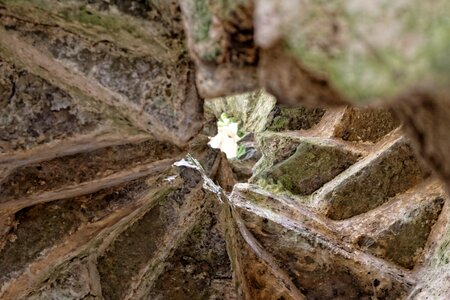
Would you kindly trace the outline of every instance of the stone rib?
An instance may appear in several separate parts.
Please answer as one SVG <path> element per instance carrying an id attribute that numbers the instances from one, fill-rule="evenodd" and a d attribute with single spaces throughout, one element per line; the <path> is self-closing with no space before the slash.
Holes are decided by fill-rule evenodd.
<path id="1" fill-rule="evenodd" d="M 145 195 L 115 211 L 106 217 L 96 222 L 83 225 L 61 242 L 45 252 L 44 256 L 34 261 L 26 267 L 26 271 L 17 277 L 2 285 L 0 292 L 1 299 L 15 299 L 23 297 L 30 292 L 30 288 L 44 279 L 54 267 L 81 254 L 86 251 L 89 252 L 89 249 L 96 244 L 114 228 L 114 224 L 118 222 L 123 222 L 124 217 L 129 218 L 133 216 L 133 212 L 139 207 L 151 205 L 161 191 L 159 188 L 149 192 Z"/>
<path id="2" fill-rule="evenodd" d="M 159 161 L 145 165 L 143 165 L 102 178 L 72 186 L 63 188 L 53 191 L 46 192 L 27 198 L 18 199 L 0 204 L 0 211 L 7 213 L 10 213 L 18 210 L 24 207 L 71 197 L 74 197 L 86 194 L 93 193 L 102 189 L 110 187 L 142 177 L 150 175 L 155 175 L 171 166 L 177 159 L 164 159 L 166 160 Z"/>

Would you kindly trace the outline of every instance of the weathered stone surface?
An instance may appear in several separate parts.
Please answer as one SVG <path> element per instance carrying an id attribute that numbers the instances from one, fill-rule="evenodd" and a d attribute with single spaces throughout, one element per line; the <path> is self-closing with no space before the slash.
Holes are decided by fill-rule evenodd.
<path id="1" fill-rule="evenodd" d="M 301 292 L 291 283 L 286 273 L 278 267 L 273 260 L 250 234 L 241 220 L 235 222 L 236 213 L 226 204 L 222 212 L 222 218 L 224 219 L 226 231 L 227 247 L 233 268 L 235 285 L 239 298 L 246 299 L 266 299 L 272 297 L 276 299 L 305 299 Z"/>
<path id="2" fill-rule="evenodd" d="M 377 256 L 385 258 L 407 268 L 411 269 L 423 259 L 423 252 L 432 228 L 436 222 L 441 212 L 445 199 L 445 194 L 442 189 L 436 181 L 427 181 L 399 196 L 391 202 L 367 213 L 343 222 L 339 225 L 340 231 L 346 238 L 363 250 L 367 250 Z"/>
<path id="3" fill-rule="evenodd" d="M 344 97 L 339 93 L 326 77 L 308 69 L 292 55 L 284 50 L 282 46 L 276 46 L 261 52 L 261 61 L 258 72 L 260 83 L 268 92 L 272 94 L 282 103 L 290 105 L 305 105 L 313 107 L 328 106 L 337 106 L 346 104 Z"/>
<path id="4" fill-rule="evenodd" d="M 249 91 L 257 87 L 256 67 L 259 60 L 259 50 L 254 46 L 253 11 L 253 4 L 249 1 L 242 1 L 216 2 L 208 0 L 201 0 L 197 1 L 183 0 L 180 4 L 183 14 L 190 52 L 197 66 L 197 84 L 200 94 L 206 98 L 211 98 Z"/>
<path id="5" fill-rule="evenodd" d="M 449 98 L 450 93 L 448 88 L 444 88 L 423 86 L 418 86 L 415 90 L 404 94 L 399 101 L 393 104 L 394 109 L 399 118 L 404 124 L 406 134 L 411 138 L 413 145 L 418 157 L 434 170 L 447 187 L 447 191 L 450 191 L 450 166 L 448 162 L 448 152 L 450 148 L 447 136 L 450 129 L 449 116 L 450 113 Z"/>
<path id="6" fill-rule="evenodd" d="M 69 297 L 70 299 L 101 298 L 109 299 L 140 298 L 153 291 L 159 277 L 169 265 L 170 257 L 184 261 L 184 255 L 177 255 L 175 249 L 180 248 L 179 252 L 196 246 L 199 230 L 208 247 L 202 255 L 213 266 L 221 266 L 221 271 L 212 266 L 209 272 L 218 271 L 208 282 L 212 295 L 232 295 L 231 274 L 223 240 L 218 225 L 205 226 L 216 222 L 217 209 L 215 199 L 202 190 L 201 177 L 196 171 L 184 168 L 178 172 L 170 167 L 172 159 L 170 163 L 159 166 L 153 163 L 147 164 L 156 174 L 150 176 L 137 172 L 137 179 L 122 177 L 111 181 L 108 187 L 93 193 L 88 189 L 78 191 L 80 196 L 69 198 L 64 190 L 69 182 L 60 182 L 59 193 L 53 201 L 22 208 L 14 206 L 1 207 L 1 213 L 17 209 L 7 226 L 6 234 L 0 237 L 1 297 L 7 299 L 31 298 L 36 299 Z M 92 153 L 82 153 L 41 163 L 41 165 L 53 165 L 56 178 L 73 173 L 63 167 L 72 168 L 71 159 L 78 158 L 77 162 L 92 160 L 94 170 L 87 169 L 101 177 L 102 170 L 94 169 L 100 167 L 107 168 L 112 175 L 135 169 L 135 165 L 144 166 L 146 161 L 154 160 L 158 163 L 166 161 L 163 156 L 176 153 L 162 143 L 146 141 L 139 144 L 115 146 L 99 149 Z M 212 177 L 219 164 L 216 160 L 217 152 L 208 149 L 199 142 L 191 148 Z M 202 260 L 190 262 L 191 267 L 203 270 Z M 133 159 L 128 162 L 120 159 L 121 154 Z M 171 291 L 164 286 L 159 291 L 164 294 Z M 24 195 L 16 195 L 18 200 L 23 199 Z M 23 168 L 34 170 L 35 165 Z M 87 172 L 84 181 L 92 173 Z M 210 257 L 212 251 L 217 254 Z M 229 287 L 221 287 L 222 283 Z M 184 280 L 178 285 L 183 286 Z"/>
<path id="7" fill-rule="evenodd" d="M 194 71 L 181 39 L 181 26 L 171 27 L 172 31 L 179 31 L 178 35 L 173 35 L 169 29 L 164 30 L 163 23 L 153 20 L 135 19 L 105 10 L 97 11 L 94 6 L 73 2 L 59 3 L 52 7 L 51 1 L 42 1 L 42 7 L 52 14 L 36 9 L 25 1 L 6 1 L 6 6 L 1 9 L 0 21 L 6 31 L 4 35 L 8 35 L 17 45 L 26 48 L 32 46 L 34 51 L 60 65 L 60 72 L 72 76 L 72 85 L 78 86 L 86 84 L 83 88 L 89 88 L 95 91 L 102 101 L 120 109 L 127 119 L 131 120 L 137 128 L 149 132 L 158 137 L 182 146 L 202 128 L 202 100 L 198 95 L 194 80 Z M 141 29 L 144 25 L 151 27 L 153 23 L 158 23 L 154 31 L 147 32 Z M 180 13 L 175 9 L 174 14 Z"/>
<path id="8" fill-rule="evenodd" d="M 441 183 L 434 178 L 436 174 L 447 183 L 446 140 L 448 107 L 447 27 L 443 0 L 429 5 L 376 1 L 368 6 L 353 2 L 314 3 L 310 1 L 180 1 L 181 9 L 176 1 L 100 0 L 0 0 L 0 299 L 312 299 L 445 299 L 449 295 L 448 202 Z M 236 180 L 247 181 L 253 162 L 227 161 L 224 156 L 206 146 L 218 116 L 225 111 L 238 119 L 244 131 L 255 133 L 262 159 L 255 167 L 249 184 L 235 185 Z M 403 123 L 419 153 L 435 173 L 421 168 L 390 109 L 382 106 L 317 108 L 351 102 L 371 101 L 391 96 L 389 105 Z M 170 167 L 188 152 L 199 159 L 205 170 L 203 175 L 221 184 L 225 191 L 217 200 L 217 188 L 210 182 L 204 186 L 199 173 L 192 169 Z M 264 87 L 279 100 L 258 92 L 207 102 L 206 125 L 201 135 L 203 105 L 196 86 L 205 98 Z M 253 143 L 252 133 L 240 143 Z M 185 37 L 196 69 L 188 56 Z M 314 107 L 288 106 L 300 103 Z"/>
<path id="9" fill-rule="evenodd" d="M 256 40 L 258 44 L 267 46 L 277 41 L 275 37 L 283 39 L 292 53 L 309 68 L 323 72 L 331 79 L 332 84 L 354 101 L 372 99 L 376 97 L 385 97 L 416 83 L 425 78 L 432 78 L 438 82 L 449 78 L 445 70 L 445 59 L 442 55 L 448 51 L 448 44 L 443 33 L 449 27 L 443 13 L 448 7 L 448 3 L 441 1 L 428 5 L 398 1 L 389 5 L 388 13 L 382 1 L 376 1 L 369 7 L 356 2 L 340 3 L 319 3 L 295 1 L 282 1 L 276 4 L 264 0 L 258 2 L 255 15 L 256 25 Z M 299 25 L 307 19 L 309 23 L 307 27 Z M 419 22 L 418 13 L 424 22 Z M 390 29 L 386 35 L 386 28 Z M 401 82 L 395 79 L 402 78 Z M 445 78 L 440 78 L 443 74 Z"/>
<path id="10" fill-rule="evenodd" d="M 212 120 L 217 121 L 220 117 L 222 113 L 226 113 L 227 115 L 235 118 L 239 123 L 243 132 L 260 132 L 266 129 L 269 117 L 269 115 L 275 107 L 276 100 L 269 94 L 263 91 L 257 91 L 255 92 L 222 98 L 210 99 L 205 102 L 205 117 L 206 121 Z"/>
<path id="11" fill-rule="evenodd" d="M 311 128 L 319 123 L 325 112 L 325 110 L 319 108 L 315 108 L 311 109 L 304 107 L 298 107 L 298 108 L 282 106 L 275 106 L 269 115 L 267 119 L 266 128 L 264 128 L 268 131 L 275 131 L 275 132 L 291 130 L 306 130 Z"/>
<path id="12" fill-rule="evenodd" d="M 279 268 L 288 273 L 291 281 L 306 297 L 314 299 L 361 299 L 375 297 L 380 299 L 405 298 L 420 284 L 415 278 L 435 278 L 437 271 L 422 268 L 428 260 L 428 250 L 436 243 L 435 230 L 444 230 L 440 222 L 442 208 L 447 198 L 440 184 L 434 180 L 422 181 L 430 174 L 418 164 L 406 139 L 401 137 L 397 129 L 398 123 L 387 110 L 368 108 L 355 110 L 346 108 L 325 113 L 320 122 L 312 128 L 294 131 L 266 132 L 259 134 L 259 142 L 263 157 L 256 167 L 252 182 L 259 183 L 264 189 L 251 185 L 239 185 L 234 188 L 231 201 L 251 234 L 276 264 L 270 268 Z M 335 159 L 346 151 L 357 158 L 349 168 L 335 177 L 327 178 L 324 168 L 311 168 L 325 184 L 320 190 L 306 192 L 301 196 L 289 191 L 289 186 L 276 185 L 260 178 L 265 176 L 275 178 L 283 176 L 281 165 L 290 168 L 292 174 L 302 177 L 300 171 L 307 167 L 308 153 L 312 162 L 324 159 L 329 155 Z M 325 203 L 323 195 L 338 195 L 342 189 L 361 192 L 358 196 L 350 197 L 351 193 L 343 193 L 342 200 L 355 199 L 354 203 L 333 210 L 332 201 Z M 296 155 L 296 149 L 313 141 L 322 150 L 328 147 L 330 151 L 307 151 L 301 155 Z M 277 286 L 282 280 L 278 278 L 278 282 L 265 287 L 267 280 L 252 288 L 270 290 L 276 295 Z M 240 263 L 245 272 L 253 272 L 250 266 L 245 264 L 246 258 L 241 258 Z M 251 253 L 241 251 L 249 261 L 259 251 L 254 249 Z M 250 286 L 252 278 L 246 278 L 239 271 L 236 275 Z M 433 289 L 433 293 L 444 293 L 444 288 L 438 290 L 428 283 L 427 288 Z M 349 133 L 345 135 L 335 134 L 345 127 Z M 379 128 L 368 127 L 370 123 L 381 124 Z M 309 186 L 300 183 L 299 188 L 305 189 Z M 341 158 L 350 158 L 344 154 Z M 399 279 L 404 283 L 395 283 Z M 325 283 L 318 287 L 318 282 Z"/>
<path id="13" fill-rule="evenodd" d="M 315 195 L 315 204 L 329 217 L 333 219 L 345 219 L 368 211 L 384 203 L 397 194 L 405 191 L 409 188 L 418 183 L 425 177 L 427 173 L 421 169 L 410 147 L 403 138 L 401 138 L 388 143 L 381 151 L 365 158 L 344 173 L 332 183 L 326 186 Z"/>
<path id="14" fill-rule="evenodd" d="M 404 296 L 411 287 L 412 279 L 403 271 L 388 264 L 384 264 L 374 258 L 356 250 L 350 250 L 348 245 L 343 244 L 320 226 L 321 218 L 301 210 L 283 199 L 277 199 L 275 195 L 261 194 L 256 194 L 254 200 L 252 194 L 258 191 L 243 185 L 235 189 L 231 200 L 237 209 L 247 227 L 261 245 L 274 259 L 281 269 L 287 272 L 292 283 L 309 299 L 369 299 L 374 295 L 381 299 L 395 298 Z M 239 195 L 241 190 L 247 190 L 250 189 L 250 199 L 248 193 L 243 197 Z M 300 219 L 291 219 L 289 214 L 302 215 Z M 261 198 L 269 198 L 262 207 L 259 203 Z M 282 204 L 272 204 L 280 201 Z M 330 224 L 326 227 L 332 228 Z"/>
<path id="15" fill-rule="evenodd" d="M 290 157 L 290 156 L 294 154 L 300 142 L 295 138 L 274 133 L 264 133 L 257 136 L 257 141 L 258 145 L 261 150 L 263 156 L 257 163 L 254 168 L 254 175 L 251 180 L 253 182 L 257 177 L 260 173 Z"/>
<path id="16" fill-rule="evenodd" d="M 35 285 L 53 269 L 63 262 L 62 258 L 70 259 L 80 253 L 86 245 L 95 243 L 99 233 L 103 229 L 108 228 L 125 216 L 133 206 L 139 205 L 145 199 L 156 192 L 150 188 L 156 182 L 142 178 L 91 194 L 46 203 L 22 209 L 16 213 L 9 231 L 6 236 L 0 251 L 2 270 L 1 278 L 2 288 L 2 294 L 5 299 L 19 297 L 30 291 L 30 287 Z"/>
<path id="17" fill-rule="evenodd" d="M 307 195 L 311 194 L 357 161 L 358 155 L 345 150 L 341 150 L 328 141 L 317 141 L 304 139 L 299 141 L 300 143 L 297 147 L 294 154 L 266 171 L 260 176 L 272 184 L 280 184 L 286 190 L 294 194 L 303 195 Z"/>
<path id="18" fill-rule="evenodd" d="M 335 129 L 334 136 L 335 136 L 347 141 L 376 142 L 379 140 L 391 131 L 398 127 L 400 123 L 393 115 L 391 111 L 385 109 L 375 108 L 352 108 L 345 109 L 345 112 L 340 123 Z"/>
<path id="19" fill-rule="evenodd" d="M 219 221 L 217 204 L 214 199 L 209 199 L 210 202 L 204 204 L 208 207 L 204 213 L 198 217 L 198 221 L 192 229 L 188 236 L 182 242 L 174 253 L 172 257 L 165 262 L 164 270 L 146 297 L 150 299 L 236 299 L 234 288 L 232 281 L 232 274 L 230 264 L 222 231 L 222 225 Z"/>
<path id="20" fill-rule="evenodd" d="M 190 202 L 184 203 L 184 198 L 197 184 L 200 178 L 198 174 L 193 173 L 194 171 L 188 170 L 185 178 L 188 180 L 187 186 L 176 190 L 156 203 L 147 213 L 119 235 L 115 240 L 98 259 L 98 267 L 101 283 L 103 296 L 107 299 L 123 299 L 128 293 L 133 292 L 133 282 L 136 277 L 142 277 L 141 273 L 145 268 L 151 259 L 156 256 L 164 242 L 172 233 L 185 225 L 186 220 L 183 220 L 184 214 L 176 213 L 181 210 L 196 215 L 195 211 L 200 208 L 201 200 L 204 195 L 201 190 L 198 196 L 194 191 L 194 197 Z M 187 209 L 186 205 L 191 206 Z M 170 228 L 169 232 L 166 230 Z"/>
<path id="21" fill-rule="evenodd" d="M 177 152 L 181 158 L 182 151 L 173 145 L 155 140 L 148 140 L 137 144 L 129 144 L 107 147 L 88 152 L 81 153 L 57 158 L 20 167 L 11 172 L 9 176 L 5 177 L 0 185 L 0 203 L 3 203 L 24 197 L 28 197 L 48 191 L 57 190 L 71 186 L 77 185 L 107 177 L 112 174 L 120 172 L 126 168 L 141 167 L 160 160 L 169 159 L 174 160 L 177 156 Z"/>
<path id="22" fill-rule="evenodd" d="M 101 124 L 103 118 L 98 111 L 86 110 L 77 103 L 70 94 L 46 80 L 35 75 L 24 69 L 2 60 L 0 64 L 2 105 L 0 111 L 0 134 L 1 146 L 0 151 L 4 153 L 30 148 L 38 144 L 44 144 L 56 139 L 60 139 L 92 131 Z"/>
<path id="23" fill-rule="evenodd" d="M 259 84 L 285 102 L 336 104 L 346 101 L 357 102 L 366 102 L 397 95 L 424 80 L 445 85 L 449 84 L 448 62 L 446 56 L 449 50 L 448 33 L 449 26 L 445 12 L 450 8 L 445 0 L 437 1 L 432 4 L 398 1 L 387 3 L 382 0 L 373 2 L 370 6 L 362 5 L 357 1 L 325 3 L 317 3 L 313 1 L 285 0 L 275 2 L 268 0 L 237 0 L 215 5 L 209 1 L 186 1 L 182 6 L 187 17 L 186 30 L 190 36 L 197 36 L 196 40 L 190 43 L 190 50 L 194 57 L 204 55 L 198 66 L 208 61 L 214 64 L 215 69 L 224 68 L 230 62 L 221 60 L 221 55 L 230 53 L 226 47 L 230 34 L 226 25 L 236 19 L 251 26 L 235 26 L 231 32 L 236 35 L 247 33 L 246 40 L 252 42 L 241 46 L 251 54 L 259 49 Z M 228 86 L 228 94 L 236 91 L 225 84 L 226 78 L 211 76 L 207 78 L 221 86 Z M 247 70 L 243 71 L 236 69 L 231 76 L 239 80 Z M 245 13 L 237 14 L 245 8 Z M 234 18 L 235 14 L 241 18 Z"/>
<path id="24" fill-rule="evenodd" d="M 448 297 L 450 288 L 449 283 L 450 275 L 449 270 L 450 260 L 448 248 L 450 244 L 449 234 L 450 230 L 448 200 L 443 209 L 443 212 L 433 233 L 433 242 L 428 249 L 428 253 L 426 263 L 420 275 L 421 281 L 410 295 L 409 299 L 436 299 Z"/>
<path id="25" fill-rule="evenodd" d="M 28 299 L 38 300 L 43 299 L 50 299 L 54 300 L 63 299 L 97 299 L 101 294 L 98 283 L 98 273 L 91 259 L 76 259 L 72 261 L 59 272 L 55 272 L 55 278 L 45 285 L 38 291 L 26 297 Z"/>

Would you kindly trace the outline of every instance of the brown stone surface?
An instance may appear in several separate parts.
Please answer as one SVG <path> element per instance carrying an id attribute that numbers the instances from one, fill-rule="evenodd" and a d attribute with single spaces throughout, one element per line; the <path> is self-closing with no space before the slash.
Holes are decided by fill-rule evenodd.
<path id="1" fill-rule="evenodd" d="M 138 128 L 179 145 L 185 145 L 202 127 L 202 100 L 198 95 L 194 80 L 194 71 L 180 38 L 161 28 L 162 24 L 154 20 L 143 20 L 112 14 L 107 11 L 98 11 L 93 7 L 70 2 L 57 4 L 53 9 L 52 14 L 36 9 L 31 5 L 21 1 L 16 3 L 7 2 L 8 5 L 0 10 L 0 21 L 4 29 L 2 33 L 5 51 L 13 51 L 14 47 L 22 47 L 19 57 L 32 54 L 41 55 L 42 59 L 35 59 L 38 65 L 45 65 L 47 60 L 51 61 L 53 69 L 60 68 L 52 76 L 59 76 L 58 72 L 72 78 L 67 84 L 83 89 L 91 89 L 100 100 L 119 109 L 126 119 Z M 153 22 L 158 24 L 153 33 L 142 32 L 140 26 L 152 26 Z M 51 2 L 44 1 L 42 5 L 50 11 Z M 58 99 L 63 107 L 68 100 Z M 178 35 L 182 35 L 180 27 L 171 30 L 179 30 Z M 40 20 L 47 20 L 43 24 Z"/>
<path id="2" fill-rule="evenodd" d="M 446 53 L 446 25 L 429 24 L 424 39 L 430 42 L 425 49 L 417 33 L 422 24 L 408 23 L 409 41 L 425 53 L 403 68 L 396 68 L 410 56 L 397 46 L 406 41 L 393 25 L 385 36 L 376 36 L 385 23 L 379 22 L 380 0 L 365 10 L 353 0 L 339 8 L 334 2 L 242 0 L 226 1 L 195 0 L 167 1 L 110 0 L 104 1 L 0 0 L 0 299 L 300 299 L 446 299 L 449 295 L 449 224 L 447 144 L 448 123 L 448 76 L 440 53 Z M 206 145 L 216 128 L 215 120 L 224 112 L 236 118 L 247 135 L 240 143 L 252 146 L 256 156 L 231 160 Z M 354 107 L 338 106 L 349 101 L 369 101 L 386 96 L 393 98 L 389 105 Z M 346 25 L 361 22 L 359 16 L 367 19 L 356 28 L 366 35 L 372 27 L 371 49 Z M 188 154 L 200 161 L 203 171 L 172 164 Z M 203 97 L 214 97 L 253 90 L 262 85 L 267 90 L 210 100 L 203 109 Z M 405 93 L 406 83 L 417 82 L 416 74 L 429 74 L 431 79 Z M 387 24 L 404 24 L 405 14 L 382 14 Z M 412 11 L 394 0 L 392 11 Z M 418 4 L 421 16 L 430 21 L 430 11 Z M 442 12 L 435 11 L 435 20 L 442 20 Z M 374 52 L 384 63 L 372 60 Z M 440 0 L 431 7 L 442 8 Z M 353 65 L 345 55 L 352 54 Z M 393 61 L 400 62 L 393 72 Z"/>

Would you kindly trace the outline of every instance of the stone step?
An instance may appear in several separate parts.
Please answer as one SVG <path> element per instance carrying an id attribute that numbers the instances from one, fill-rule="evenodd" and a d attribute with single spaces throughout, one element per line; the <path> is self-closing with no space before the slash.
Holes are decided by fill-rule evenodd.
<path id="1" fill-rule="evenodd" d="M 51 299 L 59 299 L 63 298 L 68 299 L 94 299 L 101 295 L 101 288 L 99 284 L 98 272 L 96 271 L 94 260 L 90 257 L 85 258 L 75 258 L 66 265 L 57 269 L 52 279 L 47 282 L 37 291 L 26 296 L 26 299 L 34 300 Z"/>
<path id="2" fill-rule="evenodd" d="M 377 142 L 394 129 L 400 126 L 399 121 L 394 117 L 392 112 L 388 110 L 380 108 L 369 108 L 347 107 L 344 112 L 339 123 L 334 129 L 333 136 L 347 141 L 356 142 Z"/>
<path id="3" fill-rule="evenodd" d="M 197 216 L 195 225 L 186 235 L 178 245 L 172 256 L 167 258 L 164 262 L 161 274 L 151 285 L 147 282 L 141 284 L 131 299 L 139 298 L 144 299 L 223 299 L 228 300 L 237 299 L 235 288 L 232 278 L 232 272 L 229 258 L 227 252 L 221 223 L 218 214 L 220 210 L 217 200 L 212 197 L 207 197 L 205 204 L 205 210 L 201 215 Z"/>
<path id="4" fill-rule="evenodd" d="M 29 205 L 44 201 L 49 201 L 79 194 L 93 192 L 92 188 L 97 190 L 108 185 L 112 185 L 131 180 L 168 167 L 177 157 L 181 158 L 184 152 L 175 146 L 171 144 L 150 139 L 139 143 L 128 144 L 105 147 L 92 151 L 59 157 L 49 160 L 22 166 L 11 171 L 0 183 L 0 211 L 7 206 L 19 208 L 23 205 Z"/>
<path id="5" fill-rule="evenodd" d="M 230 206 L 225 205 L 222 211 L 222 218 L 225 225 L 227 248 L 233 269 L 233 276 L 238 296 L 238 299 L 243 299 L 248 300 L 253 299 L 257 300 L 270 299 L 284 299 L 301 300 L 306 299 L 303 295 L 291 281 L 288 274 L 278 266 L 270 254 L 262 248 L 260 244 L 256 241 L 240 219 L 236 219 L 237 215 Z"/>
<path id="6" fill-rule="evenodd" d="M 396 263 L 405 268 L 412 269 L 415 265 L 423 260 L 423 251 L 425 247 L 432 228 L 440 215 L 442 208 L 447 198 L 438 181 L 426 181 L 399 195 L 388 203 L 364 214 L 342 221 L 338 226 L 338 232 L 352 243 L 357 246 L 362 250 L 367 251 L 379 257 Z"/>
<path id="7" fill-rule="evenodd" d="M 109 104 L 121 109 L 138 128 L 149 131 L 158 136 L 169 136 L 172 142 L 182 145 L 200 131 L 202 124 L 202 102 L 195 87 L 193 67 L 182 45 L 173 44 L 169 47 L 165 45 L 137 51 L 131 47 L 111 42 L 114 38 L 113 33 L 103 32 L 99 38 L 98 28 L 92 28 L 91 24 L 83 24 L 84 18 L 74 20 L 63 14 L 51 15 L 40 10 L 25 11 L 18 5 L 10 4 L 0 10 L 0 21 L 6 30 L 2 35 L 11 37 L 16 45 L 20 43 L 25 52 L 39 52 L 41 56 L 45 56 L 63 67 L 61 71 L 71 75 L 73 84 L 85 84 L 85 89 L 94 89 L 108 95 Z M 140 44 L 151 43 L 158 45 L 158 39 L 165 40 L 171 39 L 153 31 L 150 42 L 143 37 L 139 40 Z M 87 13 L 101 20 L 106 15 L 90 9 Z M 143 23 L 129 25 L 128 29 L 152 25 Z M 84 28 L 75 34 L 71 29 L 75 24 Z M 47 24 L 42 24 L 35 21 L 39 17 L 47 20 Z M 109 22 L 115 23 L 114 17 L 108 14 Z M 70 11 L 70 7 L 66 7 L 65 12 Z M 106 23 L 104 29 L 110 29 Z M 133 34 L 128 32 L 127 37 Z M 35 60 L 38 64 L 43 62 Z"/>
<path id="8" fill-rule="evenodd" d="M 364 213 L 381 205 L 397 194 L 405 191 L 416 184 L 422 181 L 428 174 L 418 163 L 408 143 L 404 137 L 397 138 L 393 135 L 393 139 L 387 141 L 381 144 L 381 148 L 353 165 L 331 181 L 326 184 L 314 194 L 313 206 L 332 219 L 339 220 L 349 218 L 359 214 Z"/>
<path id="9" fill-rule="evenodd" d="M 287 160 L 296 153 L 298 147 L 303 144 L 310 144 L 323 145 L 323 147 L 328 147 L 330 152 L 335 151 L 339 153 L 348 153 L 350 157 L 359 157 L 367 154 L 368 150 L 367 145 L 355 145 L 345 142 L 340 139 L 330 137 L 317 137 L 314 130 L 310 131 L 268 132 L 263 132 L 256 135 L 256 139 L 258 147 L 262 154 L 262 158 L 258 161 L 253 170 L 253 175 L 250 182 L 256 182 L 261 175 L 262 171 L 264 171 Z M 349 160 L 355 161 L 355 158 Z"/>
<path id="10" fill-rule="evenodd" d="M 6 235 L 0 236 L 0 264 L 5 266 L 0 283 L 1 299 L 46 298 L 50 293 L 59 299 L 67 293 L 72 295 L 76 286 L 80 288 L 80 294 L 88 291 L 93 295 L 110 299 L 131 299 L 143 297 L 153 290 L 148 288 L 165 284 L 164 271 L 170 269 L 169 261 L 184 263 L 185 256 L 171 256 L 177 251 L 182 252 L 193 246 L 200 246 L 192 242 L 197 240 L 200 227 L 205 238 L 204 242 L 214 246 L 220 237 L 217 226 L 204 227 L 205 223 L 214 225 L 217 208 L 211 207 L 217 200 L 202 189 L 201 177 L 195 170 L 183 168 L 177 170 L 171 167 L 172 159 L 165 159 L 171 163 L 164 165 L 157 175 L 147 176 L 140 175 L 138 179 L 125 182 L 111 182 L 112 186 L 93 193 L 83 190 L 81 196 L 34 205 L 20 210 L 14 214 L 6 226 Z M 125 155 L 131 159 L 128 165 L 136 163 L 133 159 L 141 160 L 138 167 L 143 168 L 142 161 L 155 156 L 148 152 L 155 148 L 155 141 L 150 140 L 139 144 L 117 146 L 100 153 L 91 159 L 106 158 L 102 165 L 114 168 L 109 159 Z M 214 176 L 221 161 L 217 159 L 217 152 L 208 148 L 200 141 L 194 141 L 190 149 L 207 170 L 208 176 Z M 232 288 L 230 279 L 211 275 L 210 290 L 212 294 L 228 293 L 223 289 Z M 210 255 L 213 250 L 218 256 L 211 256 L 211 263 L 227 267 L 225 248 L 215 249 L 211 247 L 198 255 Z M 205 266 L 202 260 L 195 260 L 190 263 L 194 269 L 203 270 Z M 73 280 L 70 287 L 65 286 L 64 278 Z M 21 254 L 18 262 L 14 261 L 14 253 Z M 65 162 L 61 161 L 54 166 L 62 166 Z M 183 287 L 184 280 L 177 284 Z M 127 154 L 125 150 L 137 152 Z M 90 276 L 84 276 L 88 269 Z M 162 293 L 171 291 L 162 289 Z M 61 222 L 64 226 L 56 226 Z M 24 251 L 30 255 L 22 255 Z M 115 278 L 120 273 L 120 279 Z M 55 286 L 62 287 L 55 290 Z"/>
<path id="11" fill-rule="evenodd" d="M 107 299 L 132 299 L 136 297 L 135 293 L 148 293 L 148 287 L 152 285 L 164 268 L 162 264 L 167 259 L 172 250 L 178 246 L 180 239 L 195 223 L 204 209 L 205 193 L 201 190 L 200 175 L 192 170 L 187 170 L 182 177 L 191 182 L 188 186 L 181 186 L 156 203 L 148 212 L 118 235 L 114 239 L 99 256 L 97 260 L 97 266 L 100 277 L 100 282 L 102 289 L 102 295 Z"/>
<path id="12" fill-rule="evenodd" d="M 0 298 L 5 299 L 18 299 L 26 295 L 32 287 L 45 281 L 53 269 L 90 249 L 95 248 L 112 231 L 121 229 L 115 226 L 119 223 L 136 218 L 136 210 L 141 209 L 145 212 L 152 203 L 165 196 L 171 189 L 164 180 L 166 176 L 141 178 L 127 183 L 86 195 L 37 205 L 20 210 L 13 216 L 7 235 L 1 238 L 0 257 L 1 272 L 0 277 Z"/>
<path id="13" fill-rule="evenodd" d="M 265 181 L 266 184 L 279 185 L 281 189 L 296 195 L 305 196 L 310 195 L 356 162 L 362 155 L 345 148 L 331 139 L 313 138 L 296 138 L 296 148 L 289 157 L 277 163 L 270 167 L 266 167 L 264 171 L 260 173 L 259 178 Z M 275 154 L 276 161 L 283 158 Z M 268 152 L 263 152 L 266 158 Z"/>
<path id="14" fill-rule="evenodd" d="M 278 266 L 288 274 L 291 282 L 309 299 L 345 299 L 398 298 L 404 297 L 415 283 L 414 275 L 402 268 L 359 250 L 354 246 L 341 240 L 334 231 L 334 222 L 328 221 L 322 217 L 295 207 L 294 200 L 288 206 L 286 200 L 268 192 L 262 193 L 250 185 L 238 184 L 234 190 L 230 201 L 247 229 L 264 250 L 272 257 Z"/>
<path id="15" fill-rule="evenodd" d="M 4 169 L 0 176 L 0 182 L 15 169 L 22 166 L 49 160 L 59 157 L 85 152 L 90 152 L 102 148 L 128 144 L 132 144 L 142 142 L 150 139 L 151 137 L 147 134 L 131 134 L 126 137 L 121 136 L 116 130 L 116 133 L 95 133 L 92 135 L 78 136 L 74 138 L 69 138 L 56 142 L 41 146 L 33 147 L 32 149 L 23 151 L 17 151 L 9 155 L 5 155 L 0 158 L 0 168 Z"/>
<path id="16" fill-rule="evenodd" d="M 267 117 L 267 121 L 265 130 L 279 132 L 283 131 L 302 130 L 306 130 L 310 129 L 316 125 L 320 122 L 325 113 L 325 109 L 319 108 L 295 107 L 291 107 L 280 105 L 276 105 Z"/>
<path id="17" fill-rule="evenodd" d="M 139 131 L 128 124 L 124 117 L 118 111 L 63 85 L 56 84 L 43 74 L 36 73 L 33 69 L 26 67 L 20 62 L 10 62 L 10 56 L 5 60 L 5 54 L 0 46 L 0 88 L 2 100 L 0 104 L 0 164 L 20 164 L 20 160 L 31 160 L 43 152 L 70 152 L 69 147 L 76 145 L 80 148 L 88 142 L 95 143 L 113 143 L 121 135 L 126 134 L 130 140 L 139 135 Z"/>

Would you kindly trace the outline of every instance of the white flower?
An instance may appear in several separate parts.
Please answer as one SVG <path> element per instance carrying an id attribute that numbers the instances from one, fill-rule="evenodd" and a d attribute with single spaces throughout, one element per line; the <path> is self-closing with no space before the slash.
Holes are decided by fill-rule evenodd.
<path id="1" fill-rule="evenodd" d="M 233 158 L 237 156 L 238 146 L 237 142 L 239 141 L 238 130 L 238 123 L 234 122 L 230 122 L 227 124 L 223 124 L 222 126 L 218 125 L 218 134 L 210 139 L 208 144 L 213 148 L 219 149 L 226 154 L 227 158 L 229 159 Z"/>

